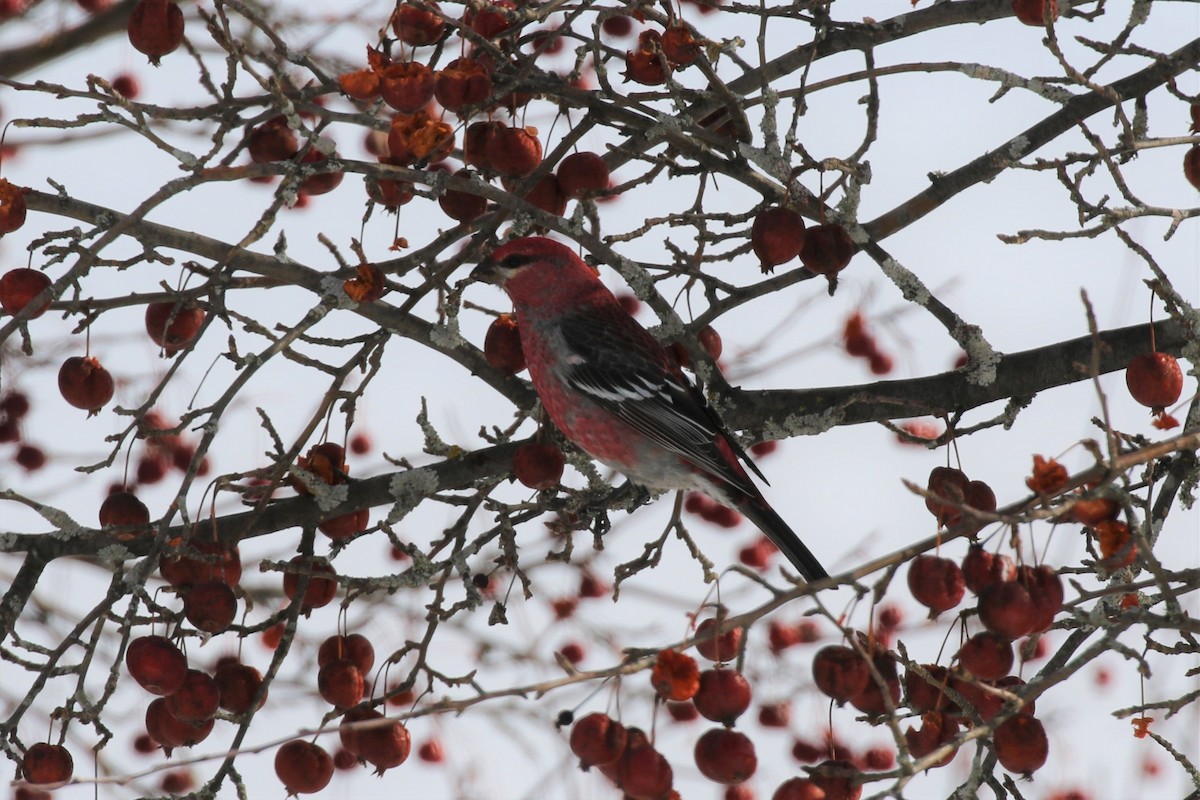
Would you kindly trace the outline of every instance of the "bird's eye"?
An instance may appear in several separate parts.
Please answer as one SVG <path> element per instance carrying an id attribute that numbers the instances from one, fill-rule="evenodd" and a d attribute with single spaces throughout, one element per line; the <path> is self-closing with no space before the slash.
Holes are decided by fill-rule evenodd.
<path id="1" fill-rule="evenodd" d="M 509 269 L 516 269 L 524 265 L 529 260 L 524 256 L 516 253 L 506 256 L 501 263 L 502 267 Z"/>

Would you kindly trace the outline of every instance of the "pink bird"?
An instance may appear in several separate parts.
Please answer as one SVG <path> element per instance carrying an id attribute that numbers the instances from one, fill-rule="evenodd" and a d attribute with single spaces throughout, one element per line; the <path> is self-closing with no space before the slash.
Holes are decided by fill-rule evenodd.
<path id="1" fill-rule="evenodd" d="M 719 417 L 663 346 L 624 309 L 592 268 L 561 243 L 543 237 L 527 237 L 500 246 L 472 272 L 472 277 L 503 287 L 514 304 L 519 332 L 532 383 L 549 417 L 567 438 L 593 457 L 638 483 L 653 489 L 699 491 L 745 515 L 768 536 L 808 581 L 827 578 L 826 570 L 767 502 L 743 466 L 743 462 L 765 482 L 765 478 L 729 433 Z"/>

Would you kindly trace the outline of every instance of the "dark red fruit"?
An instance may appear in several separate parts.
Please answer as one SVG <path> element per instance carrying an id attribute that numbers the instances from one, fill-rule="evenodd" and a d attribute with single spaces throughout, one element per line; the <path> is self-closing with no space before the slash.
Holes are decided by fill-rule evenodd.
<path id="1" fill-rule="evenodd" d="M 1014 654 L 1011 640 L 992 631 L 984 631 L 974 635 L 963 644 L 957 655 L 959 666 L 980 680 L 997 680 L 1007 675 L 1014 664 Z"/>
<path id="2" fill-rule="evenodd" d="M 388 105 L 401 112 L 410 113 L 423 109 L 434 98 L 434 72 L 426 65 L 416 61 L 392 63 L 379 73 L 379 94 Z"/>
<path id="3" fill-rule="evenodd" d="M 514 374 L 526 368 L 526 364 L 516 321 L 512 315 L 501 314 L 490 325 L 485 336 L 484 345 L 484 356 L 489 365 L 498 370 Z"/>
<path id="4" fill-rule="evenodd" d="M 27 207 L 25 197 L 26 189 L 15 185 L 0 177 L 0 236 L 18 229 L 23 226 L 26 219 Z M 0 292 L 0 300 L 4 294 Z"/>
<path id="5" fill-rule="evenodd" d="M 128 38 L 135 48 L 149 57 L 151 64 L 158 65 L 161 57 L 175 50 L 182 44 L 184 29 L 184 19 L 182 11 L 175 3 L 168 0 L 140 0 L 133 8 L 127 27 Z"/>
<path id="6" fill-rule="evenodd" d="M 326 751 L 317 745 L 303 740 L 292 740 L 281 746 L 277 752 L 274 763 L 276 775 L 284 785 L 289 795 L 312 794 L 320 791 L 326 787 L 331 780 L 334 770 L 333 760 Z"/>
<path id="7" fill-rule="evenodd" d="M 467 108 L 479 105 L 492 94 L 492 81 L 491 76 L 483 64 L 473 58 L 460 58 L 452 61 L 445 67 L 436 72 L 434 78 L 434 95 L 439 104 L 448 111 L 460 112 Z"/>
<path id="8" fill-rule="evenodd" d="M 1010 772 L 1026 775 L 1040 769 L 1046 762 L 1048 755 L 1048 740 L 1043 726 L 1039 720 L 1027 714 L 1019 714 L 1001 723 L 993 733 L 994 750 L 1001 765 Z"/>
<path id="9" fill-rule="evenodd" d="M 907 670 L 905 677 L 905 695 L 908 706 L 917 713 L 938 710 L 953 710 L 956 706 L 943 691 L 949 680 L 949 672 L 945 667 L 934 664 L 924 664 L 923 666 L 933 680 L 931 682 L 914 670 Z"/>
<path id="10" fill-rule="evenodd" d="M 794 777 L 781 784 L 772 795 L 771 800 L 825 800 L 826 796 L 825 791 L 809 778 Z"/>
<path id="11" fill-rule="evenodd" d="M 1185 177 L 1194 188 L 1200 190 L 1200 145 L 1194 145 L 1186 152 L 1183 164 Z"/>
<path id="12" fill-rule="evenodd" d="M 962 512 L 960 506 L 965 504 L 970 481 L 961 470 L 947 467 L 935 467 L 930 473 L 927 484 L 927 490 L 937 497 L 926 497 L 925 502 L 927 509 L 937 517 L 939 526 L 952 526 L 960 521 Z"/>
<path id="13" fill-rule="evenodd" d="M 1037 621 L 1037 612 L 1027 589 L 1018 582 L 1005 582 L 988 585 L 978 596 L 978 608 L 980 621 L 989 630 L 1011 639 L 1017 639 L 1031 632 Z"/>
<path id="14" fill-rule="evenodd" d="M 831 280 L 850 263 L 856 249 L 853 241 L 842 226 L 832 223 L 827 223 L 812 227 L 805 231 L 799 257 L 806 268 L 810 271 L 827 277 Z"/>
<path id="15" fill-rule="evenodd" d="M 1151 408 L 1156 413 L 1161 413 L 1165 407 L 1170 406 L 1177 402 L 1182 392 L 1183 380 L 1182 371 L 1176 358 L 1169 354 L 1158 352 L 1136 355 L 1129 363 L 1126 370 L 1126 383 L 1130 393 L 1138 403 Z"/>
<path id="16" fill-rule="evenodd" d="M 166 706 L 172 715 L 185 722 L 200 723 L 213 717 L 219 706 L 219 688 L 214 678 L 199 670 L 189 669 L 186 674 L 185 681 L 178 691 L 166 697 Z"/>
<path id="17" fill-rule="evenodd" d="M 812 667 L 814 682 L 821 692 L 841 703 L 845 702 L 864 690 L 870 678 L 870 671 L 867 662 L 852 648 L 839 645 L 831 645 L 823 648 L 814 656 Z"/>
<path id="18" fill-rule="evenodd" d="M 750 739 L 741 733 L 723 728 L 716 728 L 708 731 L 698 739 L 694 749 L 694 760 L 702 775 L 715 782 L 728 785 L 741 784 L 750 778 L 756 770 L 757 760 L 754 746 Z"/>
<path id="19" fill-rule="evenodd" d="M 625 750 L 627 739 L 627 732 L 624 726 L 602 713 L 592 713 L 575 722 L 570 734 L 570 746 L 572 751 L 580 760 L 580 766 L 585 769 L 593 766 L 615 762 Z"/>
<path id="20" fill-rule="evenodd" d="M 315 173 L 304 179 L 296 189 L 303 196 L 314 196 L 329 193 L 339 186 L 344 178 L 344 173 L 340 171 L 325 171 Z M 338 159 L 337 151 L 327 154 L 316 147 L 311 147 L 301 159 L 299 163 L 322 166 L 332 159 Z"/>
<path id="21" fill-rule="evenodd" d="M 174 643 L 164 637 L 152 635 L 138 638 L 130 642 L 125 655 L 126 666 L 133 678 L 147 691 L 156 695 L 169 695 L 179 690 L 183 685 L 187 675 L 187 659 Z"/>
<path id="22" fill-rule="evenodd" d="M 349 659 L 359 670 L 364 675 L 369 674 L 375 662 L 375 654 L 373 646 L 367 638 L 361 634 L 354 633 L 343 636 L 337 635 L 329 637 L 320 645 L 317 656 L 318 667 L 322 667 L 331 662 L 340 658 Z"/>
<path id="23" fill-rule="evenodd" d="M 268 120 L 252 129 L 248 135 L 246 143 L 247 150 L 253 163 L 266 163 L 289 160 L 299 152 L 299 140 L 289 126 L 286 116 L 280 115 Z"/>
<path id="24" fill-rule="evenodd" d="M 115 384 L 111 375 L 95 357 L 72 357 L 65 360 L 58 374 L 58 384 L 61 396 L 71 405 L 95 414 L 112 399 L 115 389 Z"/>
<path id="25" fill-rule="evenodd" d="M 147 526 L 150 520 L 150 514 L 148 508 L 133 493 L 126 491 L 120 491 L 109 495 L 102 504 L 99 510 L 99 522 L 102 527 L 111 525 L 120 526 Z M 137 533 L 145 533 L 144 530 Z"/>
<path id="26" fill-rule="evenodd" d="M 962 568 L 965 586 L 977 595 L 987 586 L 993 583 L 1015 580 L 1017 574 L 1015 565 L 1007 555 L 995 555 L 985 550 L 982 546 L 973 544 L 964 558 Z"/>
<path id="27" fill-rule="evenodd" d="M 210 580 L 196 584 L 188 590 L 184 600 L 184 608 L 185 616 L 197 629 L 210 634 L 220 633 L 228 629 L 237 616 L 237 598 L 231 587 L 223 581 Z"/>
<path id="28" fill-rule="evenodd" d="M 219 693 L 219 707 L 233 714 L 244 714 L 250 710 L 255 696 L 263 682 L 263 676 L 259 670 L 251 666 L 237 662 L 229 662 L 217 668 L 214 677 Z M 261 707 L 265 702 L 267 693 L 265 691 L 257 707 Z"/>
<path id="29" fill-rule="evenodd" d="M 358 731 L 354 739 L 358 754 L 375 767 L 378 775 L 389 769 L 402 764 L 408 757 L 411 747 L 411 740 L 407 729 L 399 722 L 394 720 L 383 726 L 368 728 Z"/>
<path id="30" fill-rule="evenodd" d="M 629 746 L 617 762 L 616 781 L 625 794 L 637 800 L 651 800 L 664 797 L 670 792 L 673 782 L 673 772 L 669 763 L 660 753 L 647 743 L 637 747 Z"/>
<path id="31" fill-rule="evenodd" d="M 73 758 L 67 749 L 61 745 L 54 745 L 40 742 L 31 746 L 25 753 L 22 759 L 22 775 L 27 782 L 37 785 L 59 784 L 70 780 L 73 773 Z"/>
<path id="32" fill-rule="evenodd" d="M 711 661 L 722 662 L 731 660 L 735 657 L 740 646 L 742 635 L 742 628 L 732 628 L 717 635 L 718 618 L 709 618 L 700 623 L 696 630 L 696 648 L 700 655 Z"/>
<path id="33" fill-rule="evenodd" d="M 1018 579 L 1027 590 L 1033 603 L 1036 614 L 1033 632 L 1047 631 L 1053 623 L 1055 616 L 1062 610 L 1065 598 L 1064 589 L 1060 576 L 1047 564 L 1036 567 L 1022 567 Z"/>
<path id="34" fill-rule="evenodd" d="M 965 585 L 962 571 L 956 563 L 948 559 L 927 555 L 920 555 L 909 564 L 908 587 L 916 600 L 931 610 L 932 616 L 955 607 L 962 601 Z"/>
<path id="35" fill-rule="evenodd" d="M 18 268 L 7 271 L 0 279 L 0 305 L 6 311 L 14 316 L 22 311 L 36 297 L 53 283 L 48 276 L 37 270 L 26 268 Z M 49 308 L 49 299 L 44 305 L 28 314 L 27 319 L 34 319 L 42 315 Z"/>
<path id="36" fill-rule="evenodd" d="M 188 541 L 178 552 L 164 555 L 159 564 L 160 574 L 173 586 L 182 590 L 200 583 L 215 580 L 233 587 L 239 583 L 243 571 L 237 546 L 227 547 L 222 541 L 200 537 L 194 541 Z"/>
<path id="37" fill-rule="evenodd" d="M 746 678 L 737 669 L 707 669 L 700 673 L 699 689 L 691 699 L 698 712 L 707 719 L 729 726 L 749 707 L 751 700 L 751 688 Z"/>
<path id="38" fill-rule="evenodd" d="M 205 309 L 180 303 L 160 302 L 147 305 L 145 317 L 145 327 L 152 341 L 161 346 L 168 355 L 172 355 L 189 344 L 197 334 L 206 317 Z"/>
<path id="39" fill-rule="evenodd" d="M 883 688 L 872 673 L 864 690 L 850 699 L 851 705 L 868 715 L 877 716 L 888 713 L 890 709 L 899 704 L 900 696 L 900 684 L 895 660 L 887 651 L 877 647 L 876 651 L 872 658 L 872 664 L 883 680 Z"/>
<path id="40" fill-rule="evenodd" d="M 913 758 L 920 759 L 932 753 L 943 745 L 953 740 L 961 727 L 955 718 L 938 711 L 931 711 L 922 714 L 920 728 L 910 727 L 905 730 L 905 739 L 910 754 Z M 953 758 L 956 752 L 952 751 L 933 766 L 937 767 L 946 766 Z"/>
<path id="41" fill-rule="evenodd" d="M 553 445 L 525 444 L 517 448 L 513 456 L 513 469 L 515 477 L 524 485 L 535 490 L 551 489 L 559 483 L 564 469 L 565 459 L 561 450 Z"/>
<path id="42" fill-rule="evenodd" d="M 357 705 L 363 699 L 365 688 L 363 674 L 351 660 L 344 658 L 338 658 L 327 663 L 320 668 L 317 681 L 319 693 L 325 701 L 338 708 L 349 708 Z"/>
<path id="43" fill-rule="evenodd" d="M 174 748 L 195 745 L 207 738 L 214 726 L 214 719 L 209 719 L 203 722 L 193 723 L 178 719 L 167 708 L 166 699 L 160 697 L 151 702 L 147 708 L 145 717 L 147 732 L 163 749 L 168 758 Z"/>
<path id="44" fill-rule="evenodd" d="M 487 208 L 487 200 L 483 196 L 456 189 L 447 189 L 438 199 L 439 205 L 444 213 L 451 218 L 460 222 L 470 222 L 483 215 Z M 464 168 L 453 174 L 455 178 L 470 179 L 475 175 L 472 171 Z"/>
<path id="45" fill-rule="evenodd" d="M 436 2 L 422 2 L 422 0 L 411 0 L 398 5 L 393 14 L 391 22 L 398 39 L 411 46 L 421 46 L 435 43 L 442 37 L 445 24 L 439 13 L 440 9 Z"/>
<path id="46" fill-rule="evenodd" d="M 330 579 L 336 576 L 335 570 L 323 559 L 298 555 L 289 561 L 289 566 L 296 571 L 285 572 L 283 580 L 284 591 L 289 600 L 293 599 L 299 590 L 300 583 L 304 573 L 311 572 L 301 603 L 301 611 L 307 615 L 313 609 L 325 606 L 335 598 L 338 587 L 337 581 Z"/>
<path id="47" fill-rule="evenodd" d="M 1012 6 L 1014 14 L 1022 23 L 1032 26 L 1044 27 L 1045 22 L 1045 15 L 1047 0 L 1012 0 Z M 1058 13 L 1057 0 L 1049 0 L 1050 12 L 1050 20 L 1057 20 Z"/>
<path id="48" fill-rule="evenodd" d="M 859 800 L 862 794 L 862 785 L 854 783 L 855 778 L 860 776 L 859 770 L 850 761 L 838 759 L 824 761 L 816 766 L 810 774 L 810 780 L 825 792 L 825 800 Z"/>
<path id="49" fill-rule="evenodd" d="M 803 248 L 805 236 L 805 227 L 803 219 L 797 211 L 783 207 L 769 207 L 761 210 L 756 216 L 751 229 L 751 245 L 762 266 L 764 272 L 769 272 L 774 266 L 785 263 L 797 257 Z"/>
<path id="50" fill-rule="evenodd" d="M 499 174 L 504 176 L 521 178 L 531 174 L 542 161 L 542 147 L 534 128 L 505 127 L 497 130 L 486 142 L 486 154 L 491 168 Z"/>
<path id="51" fill-rule="evenodd" d="M 576 198 L 605 190 L 609 187 L 610 173 L 608 166 L 600 156 L 594 152 L 582 151 L 566 156 L 559 165 L 556 172 L 561 190 L 567 198 Z"/>

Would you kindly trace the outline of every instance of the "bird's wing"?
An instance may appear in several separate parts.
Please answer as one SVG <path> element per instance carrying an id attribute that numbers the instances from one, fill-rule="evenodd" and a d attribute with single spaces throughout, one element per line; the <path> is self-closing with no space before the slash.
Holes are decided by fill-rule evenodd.
<path id="1" fill-rule="evenodd" d="M 558 364 L 565 382 L 638 432 L 677 454 L 708 474 L 746 494 L 758 494 L 748 477 L 723 455 L 717 442 L 723 441 L 762 478 L 754 464 L 732 438 L 713 409 L 677 366 L 660 343 L 619 307 L 592 307 L 584 313 L 570 315 L 561 321 L 561 332 L 568 351 Z"/>

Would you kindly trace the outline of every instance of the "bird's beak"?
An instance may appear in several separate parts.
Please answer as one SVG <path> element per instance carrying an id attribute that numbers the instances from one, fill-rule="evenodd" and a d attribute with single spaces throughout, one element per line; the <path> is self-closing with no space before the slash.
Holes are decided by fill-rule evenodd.
<path id="1" fill-rule="evenodd" d="M 479 263 L 471 272 L 469 276 L 471 280 L 495 284 L 500 284 L 503 280 L 503 276 L 496 263 L 489 255 L 479 262 Z"/>

